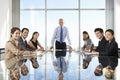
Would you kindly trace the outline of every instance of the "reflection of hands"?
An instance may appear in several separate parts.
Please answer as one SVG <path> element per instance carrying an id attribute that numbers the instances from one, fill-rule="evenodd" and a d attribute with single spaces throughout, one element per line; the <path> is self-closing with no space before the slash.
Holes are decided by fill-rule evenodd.
<path id="1" fill-rule="evenodd" d="M 44 51 L 44 48 L 42 46 L 40 50 L 43 51 Z"/>
<path id="2" fill-rule="evenodd" d="M 71 48 L 73 47 L 69 46 L 69 52 L 71 53 L 73 49 Z"/>
<path id="3" fill-rule="evenodd" d="M 36 51 L 45 51 L 43 47 L 41 47 L 41 48 Z"/>
<path id="4" fill-rule="evenodd" d="M 51 45 L 50 50 L 53 49 L 53 45 L 52 47 Z"/>
<path id="5" fill-rule="evenodd" d="M 53 47 L 53 46 L 51 46 L 50 49 L 51 53 L 53 50 L 52 51 Z"/>

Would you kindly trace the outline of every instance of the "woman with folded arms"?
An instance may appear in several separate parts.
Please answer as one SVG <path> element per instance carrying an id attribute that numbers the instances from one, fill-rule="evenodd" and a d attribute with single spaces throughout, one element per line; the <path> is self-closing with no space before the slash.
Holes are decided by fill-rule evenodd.
<path id="1" fill-rule="evenodd" d="M 14 70 L 14 67 L 13 66 L 19 61 L 18 56 L 21 56 L 25 54 L 26 55 L 28 55 L 36 53 L 37 52 L 31 51 L 21 51 L 22 46 L 21 48 L 19 44 L 18 45 L 18 40 L 20 36 L 20 29 L 16 27 L 13 27 L 11 30 L 11 36 L 10 41 L 9 39 L 6 43 L 5 49 L 5 53 L 4 58 L 6 66 L 10 71 Z"/>

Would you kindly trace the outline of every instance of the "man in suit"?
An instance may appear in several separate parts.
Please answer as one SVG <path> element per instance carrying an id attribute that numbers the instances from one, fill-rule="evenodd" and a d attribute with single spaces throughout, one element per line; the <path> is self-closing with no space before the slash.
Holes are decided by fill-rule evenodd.
<path id="1" fill-rule="evenodd" d="M 26 39 L 28 35 L 29 31 L 29 29 L 27 28 L 23 28 L 21 32 L 21 36 L 18 41 L 19 41 L 20 46 L 21 44 L 22 49 L 32 51 L 37 50 L 35 49 L 30 47 L 27 43 Z"/>
<path id="2" fill-rule="evenodd" d="M 99 28 L 96 28 L 94 31 L 96 36 L 99 40 L 99 41 L 98 45 L 96 49 L 92 51 L 93 54 L 97 54 L 105 51 L 106 43 L 107 45 L 107 40 L 105 39 L 103 29 Z"/>
<path id="3" fill-rule="evenodd" d="M 67 27 L 66 27 L 63 25 L 64 23 L 63 19 L 59 19 L 59 26 L 55 29 L 52 40 L 51 41 L 51 45 L 50 49 L 53 49 L 54 42 L 55 40 L 55 47 L 56 49 L 60 49 L 65 50 L 67 48 L 66 45 L 65 38 L 67 37 L 68 42 L 69 44 L 69 51 L 71 52 L 72 51 L 72 47 L 70 45 L 71 45 L 71 41 L 69 37 L 69 33 Z M 58 52 L 56 53 L 56 57 L 63 56 L 67 55 L 66 54 L 66 52 L 63 52 L 62 54 Z"/>

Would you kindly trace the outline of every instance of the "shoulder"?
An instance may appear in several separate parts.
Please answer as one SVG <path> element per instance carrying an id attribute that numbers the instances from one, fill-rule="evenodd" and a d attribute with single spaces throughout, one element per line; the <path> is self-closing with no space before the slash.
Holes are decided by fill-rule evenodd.
<path id="1" fill-rule="evenodd" d="M 20 42 L 23 41 L 22 37 L 20 37 L 18 41 Z"/>
<path id="2" fill-rule="evenodd" d="M 11 45 L 15 45 L 15 42 L 14 41 L 10 39 L 8 42 L 7 40 L 6 47 L 8 46 L 9 47 Z"/>
<path id="3" fill-rule="evenodd" d="M 114 40 L 113 39 L 112 44 L 117 45 L 119 44 Z"/>

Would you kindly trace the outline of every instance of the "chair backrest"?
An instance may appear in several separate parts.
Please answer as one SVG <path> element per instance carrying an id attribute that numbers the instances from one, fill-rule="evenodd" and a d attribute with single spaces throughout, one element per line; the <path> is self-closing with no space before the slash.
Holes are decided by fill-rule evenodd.
<path id="1" fill-rule="evenodd" d="M 0 60 L 3 60 L 3 56 L 5 52 L 5 48 L 0 48 Z"/>

